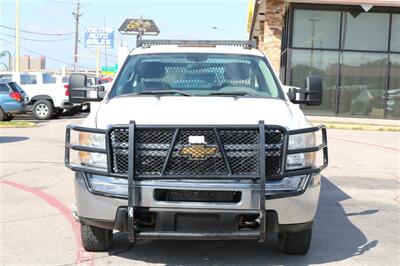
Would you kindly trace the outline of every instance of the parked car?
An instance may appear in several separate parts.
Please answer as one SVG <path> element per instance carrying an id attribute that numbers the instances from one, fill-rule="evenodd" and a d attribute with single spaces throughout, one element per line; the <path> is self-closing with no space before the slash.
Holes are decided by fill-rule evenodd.
<path id="1" fill-rule="evenodd" d="M 289 88 L 285 93 L 267 58 L 251 41 L 200 41 L 142 40 L 143 46 L 132 51 L 108 91 L 102 85 L 92 88 L 87 87 L 85 74 L 72 74 L 70 78 L 70 102 L 101 101 L 81 125 L 69 125 L 66 132 L 66 166 L 75 171 L 75 190 L 76 206 L 74 214 L 80 222 L 83 247 L 90 251 L 108 250 L 113 242 L 113 230 L 127 232 L 129 241 L 134 242 L 141 239 L 197 239 L 218 240 L 251 239 L 263 242 L 267 234 L 278 233 L 278 245 L 282 252 L 289 254 L 306 254 L 310 246 L 313 224 L 320 194 L 321 170 L 328 165 L 328 152 L 326 130 L 323 125 L 315 127 L 310 124 L 297 104 L 320 105 L 322 100 L 322 80 L 313 75 L 306 78 L 306 89 Z M 321 154 L 321 162 L 317 160 Z"/>
<path id="2" fill-rule="evenodd" d="M 32 112 L 36 118 L 42 120 L 49 119 L 53 117 L 56 117 L 65 111 L 70 109 L 74 114 L 80 110 L 80 105 L 70 103 L 68 99 L 68 76 L 53 75 L 49 73 L 35 72 L 0 72 L 0 76 L 16 82 L 27 92 L 30 98 L 30 101 L 27 106 L 27 110 Z"/>
<path id="3" fill-rule="evenodd" d="M 7 120 L 11 119 L 13 115 L 25 113 L 26 109 L 26 105 L 29 101 L 29 97 L 21 87 L 16 83 L 9 80 L 0 79 L 0 121 Z"/>

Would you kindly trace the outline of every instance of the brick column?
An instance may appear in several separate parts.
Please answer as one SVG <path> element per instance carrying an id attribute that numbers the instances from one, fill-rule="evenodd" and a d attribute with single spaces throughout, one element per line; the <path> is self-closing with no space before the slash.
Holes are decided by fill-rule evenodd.
<path id="1" fill-rule="evenodd" d="M 266 11 L 264 25 L 263 36 L 260 36 L 259 44 L 259 48 L 267 55 L 275 71 L 279 75 L 280 68 L 281 48 L 281 43 L 283 27 L 284 22 L 285 6 L 285 0 L 263 0 L 267 1 L 266 6 L 267 6 Z"/>

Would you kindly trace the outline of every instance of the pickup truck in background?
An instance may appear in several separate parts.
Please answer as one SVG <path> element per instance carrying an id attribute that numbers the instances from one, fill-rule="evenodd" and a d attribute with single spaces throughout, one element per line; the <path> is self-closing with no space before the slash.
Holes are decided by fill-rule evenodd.
<path id="1" fill-rule="evenodd" d="M 42 120 L 50 119 L 58 116 L 67 110 L 71 113 L 75 113 L 80 110 L 81 105 L 77 104 L 73 104 L 69 102 L 68 77 L 59 75 L 53 75 L 49 73 L 35 72 L 0 72 L 1 79 L 8 79 L 19 84 L 29 96 L 30 100 L 27 106 L 27 111 L 31 111 L 37 119 Z"/>

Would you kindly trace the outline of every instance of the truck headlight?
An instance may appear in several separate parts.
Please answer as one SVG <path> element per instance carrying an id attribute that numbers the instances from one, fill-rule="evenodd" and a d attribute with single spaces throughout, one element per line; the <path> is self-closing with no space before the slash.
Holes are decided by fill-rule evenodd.
<path id="1" fill-rule="evenodd" d="M 98 168 L 107 168 L 107 154 L 97 153 L 93 152 L 79 151 L 79 158 L 81 164 Z M 103 134 L 94 133 L 80 132 L 79 135 L 79 145 L 88 147 L 106 149 L 105 139 L 105 135 Z"/>
<path id="2" fill-rule="evenodd" d="M 107 176 L 95 175 L 88 175 L 88 180 L 90 184 L 91 189 L 97 192 L 99 192 L 117 195 L 123 196 L 127 196 L 128 194 L 128 180 L 123 178 L 116 178 Z"/>
<path id="3" fill-rule="evenodd" d="M 315 152 L 309 152 L 305 153 L 292 154 L 287 155 L 286 162 L 286 169 L 291 170 L 305 168 L 313 166 L 315 161 Z M 288 146 L 288 150 L 298 149 L 305 148 L 314 147 L 316 142 L 315 132 L 308 133 L 291 135 L 289 137 Z"/>

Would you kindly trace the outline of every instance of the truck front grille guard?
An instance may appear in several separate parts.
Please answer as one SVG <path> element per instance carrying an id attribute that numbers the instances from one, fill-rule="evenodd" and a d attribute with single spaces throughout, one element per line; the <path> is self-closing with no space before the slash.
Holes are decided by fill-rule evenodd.
<path id="1" fill-rule="evenodd" d="M 281 157 L 281 168 L 279 172 L 272 177 L 279 178 L 302 175 L 317 174 L 328 165 L 328 156 L 327 135 L 325 125 L 294 130 L 288 130 L 280 126 L 272 125 L 265 125 L 263 120 L 256 125 L 234 125 L 230 126 L 202 125 L 167 125 L 163 126 L 147 125 L 136 125 L 134 121 L 130 121 L 129 125 L 117 125 L 104 129 L 89 128 L 73 125 L 68 125 L 66 129 L 65 160 L 65 165 L 69 168 L 75 171 L 82 171 L 87 173 L 117 177 L 128 178 L 128 225 L 129 241 L 134 242 L 136 238 L 134 219 L 134 207 L 138 205 L 139 198 L 138 187 L 135 186 L 135 181 L 144 177 L 136 174 L 135 169 L 135 132 L 139 129 L 176 129 L 164 163 L 161 174 L 157 175 L 147 176 L 147 178 L 156 179 L 192 179 L 196 178 L 213 179 L 250 179 L 255 181 L 259 180 L 260 202 L 260 225 L 259 234 L 255 235 L 254 232 L 249 232 L 248 235 L 241 232 L 231 234 L 231 238 L 252 238 L 258 236 L 259 241 L 264 242 L 266 226 L 265 213 L 265 185 L 267 177 L 266 170 L 266 154 L 265 131 L 271 129 L 279 129 L 283 134 L 283 142 Z M 183 129 L 187 129 L 200 130 L 209 129 L 214 131 L 217 138 L 218 146 L 228 172 L 227 174 L 214 176 L 208 175 L 166 175 L 165 170 L 172 155 L 176 139 L 177 133 Z M 259 160 L 258 165 L 259 169 L 257 174 L 249 175 L 240 175 L 232 174 L 231 168 L 225 150 L 218 133 L 222 129 L 241 129 L 258 130 L 258 154 Z M 114 173 L 111 159 L 112 153 L 112 149 L 110 137 L 111 133 L 116 128 L 126 128 L 129 130 L 128 153 L 128 174 Z M 321 166 L 297 170 L 286 170 L 286 161 L 287 155 L 311 152 L 315 152 L 323 150 L 323 162 Z M 70 150 L 85 152 L 99 153 L 107 155 L 107 169 L 101 169 L 80 164 L 71 163 L 70 158 Z M 80 144 L 71 144 L 71 130 L 80 132 L 104 134 L 106 141 L 106 148 L 97 148 L 79 145 Z M 315 132 L 322 132 L 322 143 L 316 146 L 294 149 L 288 149 L 289 136 L 294 135 Z M 160 237 L 173 237 L 172 233 L 161 234 Z M 139 232 L 138 237 L 144 237 L 146 233 L 142 236 Z M 206 233 L 203 237 L 207 237 Z"/>

